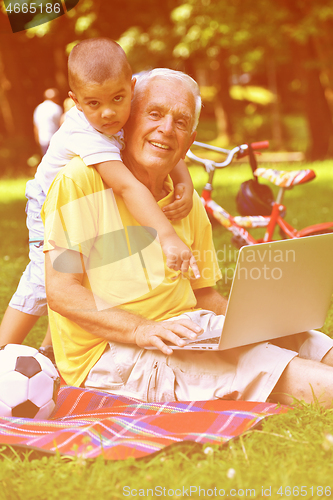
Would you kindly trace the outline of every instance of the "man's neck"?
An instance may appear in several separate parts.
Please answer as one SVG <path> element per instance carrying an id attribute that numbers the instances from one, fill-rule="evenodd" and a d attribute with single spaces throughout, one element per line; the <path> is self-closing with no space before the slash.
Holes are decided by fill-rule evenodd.
<path id="1" fill-rule="evenodd" d="M 154 197 L 156 201 L 160 201 L 163 198 L 168 194 L 164 186 L 165 182 L 165 178 L 162 178 L 156 175 L 156 172 L 147 171 L 143 169 L 134 162 L 128 159 L 125 153 L 123 160 L 126 166 L 137 179 L 143 184 L 147 187 Z"/>

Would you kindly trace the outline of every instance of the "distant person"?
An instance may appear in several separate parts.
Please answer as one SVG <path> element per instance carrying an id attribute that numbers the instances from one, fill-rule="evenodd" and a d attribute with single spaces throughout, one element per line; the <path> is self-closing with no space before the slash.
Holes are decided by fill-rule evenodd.
<path id="1" fill-rule="evenodd" d="M 123 49 L 114 41 L 103 38 L 85 40 L 74 47 L 69 57 L 68 65 L 69 83 L 71 90 L 69 94 L 76 106 L 69 110 L 63 124 L 51 139 L 50 145 L 38 168 L 34 179 L 27 183 L 26 195 L 28 199 L 27 210 L 27 224 L 29 231 L 30 261 L 10 302 L 0 326 L 0 346 L 9 343 L 21 343 L 40 316 L 47 314 L 47 303 L 45 290 L 43 245 L 44 241 L 44 229 L 40 213 L 48 191 L 58 172 L 75 156 L 80 156 L 87 165 L 95 166 L 106 185 L 112 188 L 114 193 L 121 195 L 129 211 L 141 225 L 156 229 L 168 267 L 185 272 L 191 267 L 197 277 L 198 269 L 194 258 L 188 247 L 181 240 L 155 200 L 150 190 L 135 178 L 122 162 L 120 153 L 124 143 L 122 128 L 130 115 L 131 103 L 135 80 Z M 185 163 L 181 159 L 170 173 L 175 185 L 175 200 L 165 207 L 174 219 L 184 218 L 192 209 L 193 184 Z M 171 147 L 158 139 L 151 141 L 147 140 L 143 148 L 157 152 L 162 158 L 169 154 Z M 185 118 L 179 115 L 178 127 L 182 129 Z M 156 117 L 152 115 L 151 119 L 153 123 Z"/>
<path id="2" fill-rule="evenodd" d="M 59 93 L 57 89 L 53 88 L 49 88 L 44 93 L 44 101 L 36 107 L 33 115 L 34 131 L 36 141 L 40 146 L 43 155 L 46 153 L 51 139 L 54 134 L 60 127 L 60 120 L 63 113 L 62 107 L 59 104 Z"/>
<path id="3" fill-rule="evenodd" d="M 60 125 L 62 125 L 66 117 L 67 112 L 73 107 L 75 106 L 75 104 L 73 100 L 69 97 L 63 101 L 63 113 L 60 119 Z"/>

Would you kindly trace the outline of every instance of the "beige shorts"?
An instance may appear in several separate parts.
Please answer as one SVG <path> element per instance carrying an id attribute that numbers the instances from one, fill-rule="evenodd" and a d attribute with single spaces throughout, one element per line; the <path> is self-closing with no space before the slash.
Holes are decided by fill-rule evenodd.
<path id="1" fill-rule="evenodd" d="M 224 399 L 256 401 L 266 401 L 289 362 L 297 356 L 319 362 L 333 346 L 333 340 L 323 333 L 312 330 L 283 338 L 273 342 L 265 342 L 222 351 L 188 351 L 176 350 L 168 357 L 159 351 L 142 349 L 134 345 L 115 343 L 110 343 L 99 360 L 90 372 L 85 382 L 85 387 L 103 390 L 148 402 L 185 401 Z"/>

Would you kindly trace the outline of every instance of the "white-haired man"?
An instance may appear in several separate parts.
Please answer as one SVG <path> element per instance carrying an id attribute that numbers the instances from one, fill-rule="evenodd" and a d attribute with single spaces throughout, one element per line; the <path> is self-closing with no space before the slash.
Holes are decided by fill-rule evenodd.
<path id="1" fill-rule="evenodd" d="M 172 351 L 172 345 L 184 346 L 183 338 L 195 338 L 206 326 L 222 324 L 226 300 L 213 288 L 220 275 L 213 247 L 210 225 L 198 195 L 194 193 L 192 211 L 186 218 L 173 223 L 176 232 L 195 253 L 201 274 L 197 280 L 166 268 L 153 231 L 141 228 L 129 213 L 120 197 L 112 197 L 95 170 L 87 167 L 80 159 L 74 159 L 58 176 L 51 188 L 44 206 L 46 267 L 46 285 L 52 336 L 58 368 L 68 384 L 100 389 L 147 401 L 196 400 L 219 398 L 265 401 L 269 397 L 284 404 L 292 402 L 289 394 L 311 402 L 314 394 L 327 406 L 331 406 L 333 397 L 333 341 L 323 334 L 311 331 L 296 335 L 279 342 L 279 346 L 267 342 L 220 352 Z M 185 156 L 195 137 L 195 129 L 200 107 L 200 96 L 197 84 L 187 75 L 169 70 L 154 70 L 138 79 L 130 117 L 125 130 L 126 147 L 123 156 L 124 163 L 139 180 L 149 188 L 162 209 L 173 197 L 173 188 L 168 175 L 176 163 Z"/>

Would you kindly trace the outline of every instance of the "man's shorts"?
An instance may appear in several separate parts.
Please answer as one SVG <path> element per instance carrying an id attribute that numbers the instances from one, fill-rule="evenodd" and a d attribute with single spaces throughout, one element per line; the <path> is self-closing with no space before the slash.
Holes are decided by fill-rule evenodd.
<path id="1" fill-rule="evenodd" d="M 28 200 L 26 207 L 27 221 L 27 225 L 29 232 L 29 255 L 30 261 L 25 270 L 20 280 L 18 287 L 11 300 L 9 306 L 28 314 L 39 316 L 47 315 L 47 304 L 45 288 L 44 265 L 43 243 L 44 237 L 44 227 L 40 215 L 42 206 L 45 200 L 45 195 L 38 183 L 34 180 L 27 182 L 26 192 L 26 196 Z"/>
<path id="2" fill-rule="evenodd" d="M 210 400 L 218 398 L 222 399 L 256 401 L 266 401 L 289 362 L 297 356 L 319 362 L 333 346 L 333 340 L 323 333 L 312 330 L 273 341 L 259 343 L 222 351 L 189 351 L 175 350 L 172 355 L 166 356 L 159 351 L 142 349 L 131 344 L 110 343 L 101 357 L 89 373 L 84 387 L 99 389 L 149 402 Z M 206 323 L 208 312 L 214 316 L 214 321 L 225 318 L 208 311 L 197 311 L 185 314 L 187 319 L 194 313 L 194 321 L 198 323 L 198 313 L 207 313 L 202 315 Z"/>

